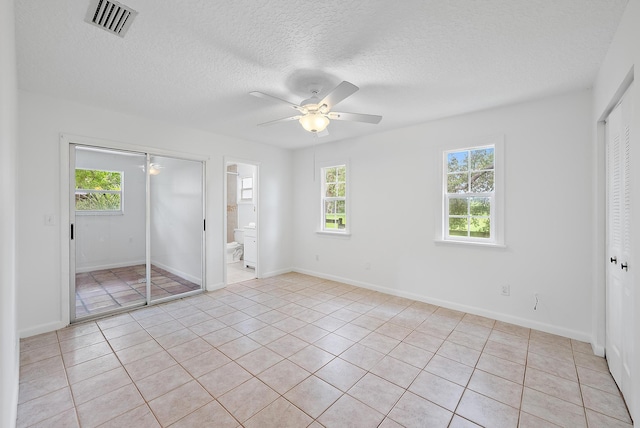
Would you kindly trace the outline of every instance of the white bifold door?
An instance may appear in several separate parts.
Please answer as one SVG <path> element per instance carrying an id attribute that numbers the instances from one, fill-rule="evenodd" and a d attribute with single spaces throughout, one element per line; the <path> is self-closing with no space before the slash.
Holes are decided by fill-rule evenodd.
<path id="1" fill-rule="evenodd" d="M 633 352 L 634 348 L 633 295 L 633 267 L 629 265 L 631 253 L 631 193 L 630 164 L 631 150 L 630 143 L 631 129 L 630 125 L 633 107 L 630 96 L 623 96 L 622 100 L 614 109 L 606 120 L 607 172 L 607 266 L 606 301 L 606 357 L 610 371 L 628 403 L 632 402 L 632 372 L 639 368 Z"/>
<path id="2" fill-rule="evenodd" d="M 74 144 L 70 144 L 70 269 L 70 321 L 90 318 L 200 292 L 204 283 L 204 162 L 159 155 Z"/>

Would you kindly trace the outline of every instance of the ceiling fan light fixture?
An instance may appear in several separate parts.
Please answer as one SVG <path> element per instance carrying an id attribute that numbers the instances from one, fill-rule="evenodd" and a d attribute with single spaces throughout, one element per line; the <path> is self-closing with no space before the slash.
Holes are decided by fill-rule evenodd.
<path id="1" fill-rule="evenodd" d="M 150 163 L 149 166 L 149 174 L 153 176 L 160 174 L 162 166 L 156 163 Z"/>
<path id="2" fill-rule="evenodd" d="M 300 118 L 299 121 L 302 126 L 306 131 L 314 133 L 320 132 L 324 131 L 330 122 L 330 121 L 325 115 L 318 113 L 308 113 Z"/>

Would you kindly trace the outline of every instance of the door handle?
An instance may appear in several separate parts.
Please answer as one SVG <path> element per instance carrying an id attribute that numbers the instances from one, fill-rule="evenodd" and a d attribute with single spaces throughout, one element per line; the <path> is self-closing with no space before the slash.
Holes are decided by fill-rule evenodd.
<path id="1" fill-rule="evenodd" d="M 615 257 L 611 257 L 610 260 L 611 263 L 617 264 L 617 257 L 613 256 Z"/>
<path id="2" fill-rule="evenodd" d="M 623 263 L 625 262 L 621 263 L 621 269 L 626 270 L 624 271 L 628 271 L 628 267 L 627 263 Z"/>

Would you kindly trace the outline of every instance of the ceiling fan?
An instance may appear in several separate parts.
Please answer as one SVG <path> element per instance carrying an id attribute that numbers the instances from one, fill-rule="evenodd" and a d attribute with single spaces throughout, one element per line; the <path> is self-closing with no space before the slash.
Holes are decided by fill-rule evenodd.
<path id="1" fill-rule="evenodd" d="M 285 104 L 299 112 L 297 115 L 285 118 L 259 124 L 258 126 L 267 126 L 283 122 L 293 121 L 297 120 L 305 130 L 317 135 L 325 131 L 331 120 L 337 120 L 352 121 L 376 124 L 381 121 L 382 116 L 365 114 L 351 113 L 344 113 L 331 111 L 334 106 L 360 89 L 351 83 L 343 81 L 327 95 L 321 101 L 318 97 L 319 90 L 312 90 L 312 97 L 303 101 L 298 105 L 277 97 L 260 92 L 254 91 L 249 94 L 257 97 Z"/>
<path id="2" fill-rule="evenodd" d="M 156 175 L 160 174 L 161 170 L 165 167 L 164 166 L 158 163 L 153 163 L 153 162 L 149 164 L 149 174 L 153 176 Z M 137 166 L 144 172 L 146 172 L 146 164 L 142 164 Z"/>

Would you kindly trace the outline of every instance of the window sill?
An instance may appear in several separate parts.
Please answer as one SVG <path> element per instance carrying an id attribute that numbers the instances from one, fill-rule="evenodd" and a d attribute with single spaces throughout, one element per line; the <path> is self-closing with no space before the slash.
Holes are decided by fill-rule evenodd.
<path id="1" fill-rule="evenodd" d="M 487 243 L 467 241 L 445 240 L 437 239 L 433 241 L 438 245 L 456 245 L 476 247 L 500 248 L 507 248 L 506 244 L 492 243 Z"/>
<path id="2" fill-rule="evenodd" d="M 329 236 L 342 237 L 350 237 L 352 233 L 348 232 L 336 232 L 319 230 L 315 232 L 317 233 L 316 234 Z"/>
<path id="3" fill-rule="evenodd" d="M 76 215 L 87 216 L 123 216 L 125 212 L 121 211 L 78 211 L 78 210 L 74 212 Z"/>

